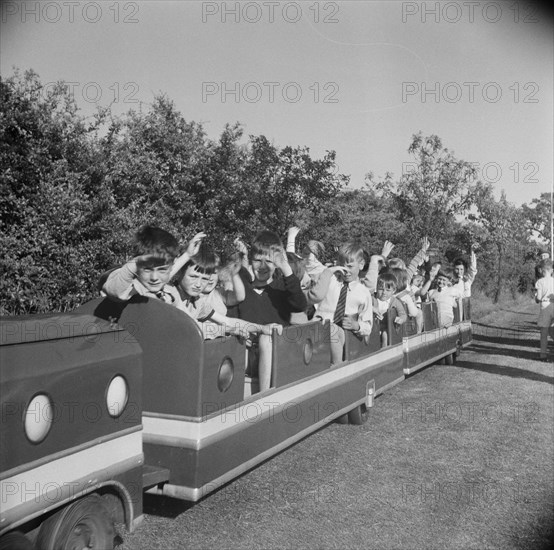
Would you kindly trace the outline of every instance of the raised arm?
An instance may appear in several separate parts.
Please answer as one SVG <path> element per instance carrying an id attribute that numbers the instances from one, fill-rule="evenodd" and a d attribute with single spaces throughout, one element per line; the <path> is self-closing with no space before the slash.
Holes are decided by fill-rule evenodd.
<path id="1" fill-rule="evenodd" d="M 287 301 L 291 311 L 298 312 L 304 311 L 308 305 L 306 298 L 302 290 L 299 279 L 295 276 L 289 263 L 287 257 L 285 250 L 281 247 L 274 246 L 276 247 L 272 247 L 273 259 L 276 268 L 280 269 L 283 274 L 283 278 L 285 289 L 287 293 Z"/>
<path id="2" fill-rule="evenodd" d="M 133 284 L 136 278 L 137 272 L 137 258 L 133 258 L 121 267 L 112 271 L 109 275 L 102 288 L 102 290 L 108 297 L 123 301 L 129 300 L 133 295 L 137 294 L 137 291 Z"/>
<path id="3" fill-rule="evenodd" d="M 407 268 L 409 275 L 409 280 L 411 280 L 417 271 L 418 267 L 424 262 L 430 245 L 429 239 L 425 236 L 421 241 L 421 248 L 411 261 Z"/>
<path id="4" fill-rule="evenodd" d="M 429 273 L 429 278 L 420 290 L 419 295 L 423 298 L 427 295 L 430 287 L 440 269 L 440 265 L 433 265 Z"/>
<path id="5" fill-rule="evenodd" d="M 189 242 L 186 251 L 174 261 L 173 266 L 171 270 L 170 279 L 174 277 L 180 270 L 190 259 L 193 256 L 198 252 L 200 245 L 202 241 L 206 236 L 206 234 L 202 232 L 198 232 Z"/>
<path id="6" fill-rule="evenodd" d="M 287 232 L 287 236 L 286 251 L 289 252 L 295 253 L 295 246 L 296 238 L 300 230 L 298 227 L 294 226 L 289 228 Z"/>
<path id="7" fill-rule="evenodd" d="M 477 261 L 475 252 L 472 247 L 470 255 L 470 263 L 468 267 L 467 277 L 468 283 L 472 284 L 474 280 L 477 273 Z"/>
<path id="8" fill-rule="evenodd" d="M 248 250 L 244 242 L 240 238 L 236 238 L 233 243 L 235 249 L 241 256 L 241 263 L 244 268 L 249 269 L 250 265 L 248 257 Z"/>
<path id="9" fill-rule="evenodd" d="M 236 305 L 244 300 L 246 296 L 245 286 L 239 274 L 242 265 L 241 260 L 237 258 L 227 264 L 224 268 L 220 270 L 219 275 L 220 281 L 224 284 L 224 288 L 221 293 L 226 306 L 232 306 Z"/>
<path id="10" fill-rule="evenodd" d="M 312 305 L 320 303 L 325 297 L 328 291 L 331 280 L 336 272 L 345 272 L 345 268 L 341 266 L 332 266 L 334 267 L 327 268 L 322 272 L 316 284 L 305 292 L 308 303 Z"/>
<path id="11" fill-rule="evenodd" d="M 372 294 L 376 291 L 378 275 L 379 273 L 379 265 L 380 261 L 385 261 L 385 257 L 381 255 L 374 255 L 370 257 L 369 266 L 366 274 L 362 282 L 370 291 Z"/>

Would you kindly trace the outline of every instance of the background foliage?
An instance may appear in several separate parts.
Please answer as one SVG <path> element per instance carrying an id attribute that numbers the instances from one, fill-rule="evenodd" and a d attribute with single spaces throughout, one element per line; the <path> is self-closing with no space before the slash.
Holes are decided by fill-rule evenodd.
<path id="1" fill-rule="evenodd" d="M 284 236 L 288 226 L 297 225 L 302 229 L 298 245 L 312 237 L 325 242 L 328 260 L 333 260 L 333 248 L 346 239 L 359 238 L 370 253 L 379 253 L 385 238 L 396 243 L 395 253 L 407 259 L 417 250 L 420 238 L 428 234 L 438 257 L 448 260 L 468 253 L 471 245 L 477 246 L 479 261 L 477 286 L 497 301 L 503 292 L 527 291 L 534 280 L 534 268 L 540 248 L 549 250 L 551 201 L 548 192 L 519 208 L 509 203 L 503 195 L 496 201 L 492 188 L 477 181 L 471 165 L 455 157 L 436 136 L 414 135 L 408 149 L 414 158 L 414 169 L 396 181 L 390 173 L 380 182 L 369 173 L 363 189 L 349 189 L 349 177 L 338 173 L 334 151 L 328 151 L 322 159 L 312 159 L 308 147 L 277 147 L 264 136 L 244 136 L 241 124 L 227 124 L 218 140 L 209 140 L 200 124 L 185 120 L 168 97 L 158 95 L 147 111 L 132 112 L 115 119 L 108 109 L 99 109 L 95 117 L 84 119 L 63 83 L 46 92 L 35 72 L 16 73 L 0 81 L 0 241 L 2 249 L 0 291 L 2 314 L 26 314 L 69 310 L 97 295 L 96 283 L 101 273 L 129 257 L 131 237 L 138 227 L 149 222 L 175 234 L 183 244 L 200 229 L 208 233 L 210 242 L 221 252 L 229 251 L 230 244 L 238 235 L 248 242 L 263 226 Z"/>

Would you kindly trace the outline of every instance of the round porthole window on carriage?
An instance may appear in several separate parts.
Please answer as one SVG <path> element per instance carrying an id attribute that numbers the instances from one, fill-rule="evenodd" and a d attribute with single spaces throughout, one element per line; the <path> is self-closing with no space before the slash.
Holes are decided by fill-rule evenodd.
<path id="1" fill-rule="evenodd" d="M 128 401 L 129 393 L 127 382 L 123 376 L 117 375 L 111 380 L 106 393 L 106 404 L 109 415 L 115 418 L 119 417 L 122 413 L 126 406 Z"/>
<path id="2" fill-rule="evenodd" d="M 232 359 L 226 356 L 222 361 L 219 368 L 217 379 L 217 386 L 220 392 L 224 392 L 228 390 L 232 383 L 234 376 L 234 365 Z"/>
<path id="3" fill-rule="evenodd" d="M 24 428 L 26 437 L 33 443 L 40 443 L 46 438 L 52 426 L 54 415 L 54 408 L 51 400 L 49 396 L 45 394 L 38 394 L 33 397 L 26 408 L 24 418 Z"/>
<path id="4" fill-rule="evenodd" d="M 305 342 L 303 352 L 303 359 L 305 364 L 308 365 L 311 361 L 313 354 L 313 345 L 312 340 L 308 338 Z"/>

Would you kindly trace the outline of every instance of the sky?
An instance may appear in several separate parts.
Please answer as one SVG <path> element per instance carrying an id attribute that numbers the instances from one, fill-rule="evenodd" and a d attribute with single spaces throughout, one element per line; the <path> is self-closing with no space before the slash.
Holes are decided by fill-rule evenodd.
<path id="1" fill-rule="evenodd" d="M 0 75 L 8 78 L 15 68 L 35 70 L 45 85 L 61 80 L 67 81 L 84 115 L 91 116 L 97 105 L 111 105 L 115 113 L 147 107 L 160 92 L 172 99 L 186 120 L 200 122 L 210 138 L 217 139 L 226 123 L 241 122 L 247 135 L 264 135 L 277 146 L 308 146 L 313 157 L 321 159 L 327 150 L 336 150 L 338 171 L 351 176 L 351 187 L 361 187 L 368 171 L 378 178 L 390 171 L 397 178 L 414 163 L 407 151 L 414 133 L 435 134 L 456 157 L 475 164 L 480 180 L 493 184 L 498 197 L 503 189 L 509 201 L 519 205 L 553 189 L 553 91 L 554 49 L 552 16 L 534 3 L 503 1 L 414 2 L 389 0 L 325 1 L 142 1 L 4 1 L 1 6 Z"/>

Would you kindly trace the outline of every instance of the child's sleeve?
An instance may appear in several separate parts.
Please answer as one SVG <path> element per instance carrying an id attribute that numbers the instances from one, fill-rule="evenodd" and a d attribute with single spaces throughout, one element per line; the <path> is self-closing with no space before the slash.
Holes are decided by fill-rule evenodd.
<path id="1" fill-rule="evenodd" d="M 425 248 L 421 248 L 414 257 L 411 261 L 407 268 L 409 275 L 409 279 L 410 281 L 417 272 L 419 266 L 424 263 L 425 259 L 427 253 Z"/>
<path id="2" fill-rule="evenodd" d="M 136 264 L 134 261 L 128 262 L 121 267 L 111 272 L 108 277 L 102 288 L 108 297 L 122 301 L 127 301 L 134 295 L 138 293 L 134 284 L 136 277 Z"/>
<path id="3" fill-rule="evenodd" d="M 409 293 L 404 295 L 400 301 L 406 306 L 405 308 L 407 311 L 408 315 L 412 317 L 416 317 L 418 314 L 419 309 L 416 306 L 414 301 L 410 295 Z"/>
<path id="4" fill-rule="evenodd" d="M 467 277 L 467 281 L 469 282 L 470 286 L 473 282 L 477 273 L 477 264 L 476 255 L 474 251 L 472 249 L 470 257 L 470 264 L 468 268 Z"/>
<path id="5" fill-rule="evenodd" d="M 403 324 L 407 321 L 408 317 L 406 310 L 402 301 L 395 296 L 391 301 L 389 308 L 389 313 L 393 307 L 396 312 L 396 316 L 394 320 L 395 324 Z"/>
<path id="6" fill-rule="evenodd" d="M 285 290 L 287 294 L 287 301 L 291 312 L 301 312 L 307 309 L 308 306 L 306 297 L 301 287 L 300 280 L 293 274 L 283 278 L 284 282 Z"/>
<path id="7" fill-rule="evenodd" d="M 328 291 L 330 283 L 333 273 L 330 269 L 325 269 L 320 276 L 316 284 L 305 293 L 306 294 L 307 302 L 312 305 L 320 303 L 325 297 Z"/>
<path id="8" fill-rule="evenodd" d="M 364 278 L 363 283 L 369 290 L 371 293 L 376 292 L 379 269 L 379 256 L 375 255 L 370 258 L 368 270 Z"/>
<path id="9" fill-rule="evenodd" d="M 372 299 L 371 295 L 368 290 L 365 294 L 365 299 L 360 305 L 358 311 L 359 314 L 358 317 L 359 328 L 357 332 L 360 336 L 368 336 L 371 334 L 373 322 L 373 312 Z"/>

